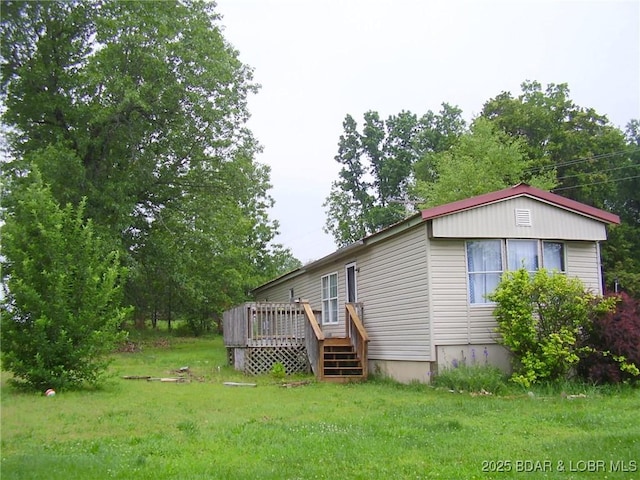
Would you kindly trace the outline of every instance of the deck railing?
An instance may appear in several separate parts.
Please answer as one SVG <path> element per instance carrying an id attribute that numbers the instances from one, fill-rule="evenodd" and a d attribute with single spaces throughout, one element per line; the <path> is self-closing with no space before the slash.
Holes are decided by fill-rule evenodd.
<path id="1" fill-rule="evenodd" d="M 324 347 L 324 341 L 325 337 L 321 329 L 317 320 L 316 312 L 313 311 L 308 303 L 302 303 L 306 315 L 305 330 L 305 344 L 311 368 L 316 377 L 320 378 L 324 369 L 324 359 L 322 354 Z"/>
<path id="2" fill-rule="evenodd" d="M 320 312 L 312 309 L 309 303 L 304 302 L 295 303 L 251 302 L 237 306 L 223 313 L 223 331 L 225 347 L 274 347 L 305 346 L 313 373 L 320 379 L 324 374 L 324 350 L 325 336 L 321 329 L 318 319 Z M 364 377 L 367 377 L 368 336 L 362 322 L 362 304 L 350 303 L 345 306 L 346 337 L 349 339 L 362 363 Z"/>
<path id="3" fill-rule="evenodd" d="M 367 378 L 368 373 L 367 369 L 368 347 L 369 338 L 361 319 L 362 313 L 362 304 L 348 303 L 347 302 L 345 310 L 346 334 L 347 338 L 350 338 L 352 344 L 362 362 L 363 373 L 363 377 Z"/>
<path id="4" fill-rule="evenodd" d="M 225 312 L 223 318 L 223 325 L 224 341 L 226 346 L 241 346 L 254 347 L 303 345 L 305 336 L 305 313 L 302 303 L 278 303 L 254 302 L 243 304 Z"/>

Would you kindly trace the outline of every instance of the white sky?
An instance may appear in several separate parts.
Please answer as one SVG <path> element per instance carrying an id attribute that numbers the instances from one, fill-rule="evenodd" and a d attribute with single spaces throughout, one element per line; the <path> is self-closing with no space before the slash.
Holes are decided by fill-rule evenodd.
<path id="1" fill-rule="evenodd" d="M 594 108 L 599 114 L 606 114 L 612 123 L 622 129 L 631 118 L 640 118 L 640 1 L 550 1 L 314 0 L 217 0 L 225 37 L 240 53 L 240 60 L 254 68 L 256 82 L 262 85 L 261 91 L 249 99 L 250 127 L 265 150 L 256 160 L 271 166 L 272 195 L 276 202 L 271 217 L 279 221 L 281 234 L 277 239 L 304 263 L 335 251 L 332 237 L 322 232 L 326 217 L 323 205 L 340 167 L 334 160 L 345 114 L 351 114 L 360 126 L 365 111 L 377 110 L 383 118 L 406 109 L 420 116 L 429 110 L 438 111 L 443 101 L 461 107 L 467 121 L 480 113 L 484 102 L 507 90 L 517 97 L 523 80 L 536 80 L 543 84 L 568 83 L 572 99 L 578 106 Z"/>

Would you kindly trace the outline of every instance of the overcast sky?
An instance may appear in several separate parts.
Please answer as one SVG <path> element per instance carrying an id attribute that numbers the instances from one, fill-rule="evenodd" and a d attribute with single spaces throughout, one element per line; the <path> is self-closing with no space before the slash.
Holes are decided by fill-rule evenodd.
<path id="1" fill-rule="evenodd" d="M 631 118 L 640 118 L 640 1 L 544 1 L 314 0 L 218 0 L 218 7 L 227 40 L 240 52 L 240 60 L 254 68 L 255 79 L 263 88 L 248 101 L 252 117 L 249 126 L 265 149 L 257 160 L 271 167 L 272 195 L 276 202 L 271 217 L 279 221 L 281 234 L 277 239 L 304 263 L 335 251 L 332 237 L 322 232 L 326 216 L 323 204 L 340 169 L 334 159 L 345 114 L 351 114 L 360 125 L 365 111 L 377 110 L 383 118 L 406 109 L 420 116 L 429 110 L 438 111 L 443 101 L 460 107 L 468 121 L 481 112 L 484 102 L 507 90 L 517 97 L 523 80 L 536 80 L 543 84 L 568 82 L 573 102 L 606 115 L 614 125 L 623 128 Z"/>

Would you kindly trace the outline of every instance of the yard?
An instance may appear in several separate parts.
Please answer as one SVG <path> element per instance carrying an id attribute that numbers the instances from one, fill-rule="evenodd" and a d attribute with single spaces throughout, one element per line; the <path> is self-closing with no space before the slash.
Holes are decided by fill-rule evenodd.
<path id="1" fill-rule="evenodd" d="M 159 337 L 147 340 L 141 351 L 117 354 L 111 369 L 113 374 L 102 390 L 59 393 L 54 397 L 19 393 L 7 385 L 8 374 L 2 373 L 1 479 L 255 479 L 360 478 L 364 479 L 423 478 L 467 479 L 474 478 L 599 478 L 640 479 L 640 390 L 623 389 L 616 393 L 582 386 L 566 392 L 535 391 L 530 394 L 516 389 L 502 396 L 455 393 L 422 385 L 401 385 L 382 380 L 345 385 L 314 382 L 286 388 L 270 376 L 246 378 L 226 366 L 222 338 L 195 339 Z M 177 376 L 176 370 L 189 365 L 190 382 L 180 383 L 122 379 L 125 375 Z M 229 387 L 223 382 L 257 382 L 257 387 Z"/>

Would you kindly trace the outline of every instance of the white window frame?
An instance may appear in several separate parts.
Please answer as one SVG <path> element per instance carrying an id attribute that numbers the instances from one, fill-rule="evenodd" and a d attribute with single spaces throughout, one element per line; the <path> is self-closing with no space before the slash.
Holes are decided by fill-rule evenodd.
<path id="1" fill-rule="evenodd" d="M 475 240 L 467 240 L 465 243 L 465 267 L 467 271 L 467 298 L 470 305 L 475 306 L 482 306 L 491 305 L 495 302 L 491 302 L 484 296 L 492 292 L 485 292 L 479 301 L 473 301 L 472 294 L 472 276 L 484 275 L 486 280 L 488 275 L 494 276 L 497 274 L 501 277 L 505 269 L 505 264 L 504 239 L 477 239 Z M 473 242 L 498 242 L 500 251 L 500 270 L 486 270 L 474 269 L 472 272 L 469 267 L 470 263 L 469 252 L 469 244 Z"/>
<path id="2" fill-rule="evenodd" d="M 323 325 L 330 325 L 338 323 L 338 275 L 337 271 L 332 273 L 328 274 L 321 277 L 321 292 L 322 314 L 322 321 Z M 331 295 L 331 283 L 332 279 L 335 279 L 335 296 Z M 325 288 L 325 279 L 327 283 Z"/>
<path id="3" fill-rule="evenodd" d="M 515 245 L 520 244 L 533 244 L 535 252 L 534 258 L 532 259 L 533 263 L 527 270 L 532 274 L 533 274 L 542 267 L 541 244 L 540 240 L 534 239 L 516 239 L 510 238 L 505 240 L 506 245 L 507 257 L 506 270 L 514 271 L 520 269 L 522 266 L 522 259 L 517 259 L 515 264 L 512 263 L 512 254 L 516 249 Z"/>
<path id="4" fill-rule="evenodd" d="M 550 269 L 546 261 L 545 244 L 556 244 L 561 246 L 560 258 L 561 264 L 562 269 L 556 269 L 552 267 L 553 271 L 557 271 L 557 272 L 562 274 L 566 274 L 567 269 L 566 246 L 565 242 L 556 240 L 541 240 L 542 262 L 545 269 Z"/>
<path id="5" fill-rule="evenodd" d="M 473 301 L 472 294 L 472 276 L 481 275 L 494 275 L 498 273 L 502 275 L 504 272 L 517 270 L 521 266 L 512 265 L 510 257 L 510 242 L 512 249 L 517 242 L 527 242 L 531 243 L 535 242 L 536 248 L 536 256 L 535 260 L 537 263 L 535 270 L 528 270 L 532 275 L 541 268 L 545 268 L 549 269 L 545 256 L 545 244 L 556 244 L 561 246 L 560 259 L 562 270 L 555 269 L 558 273 L 563 274 L 567 273 L 566 243 L 558 240 L 504 238 L 502 239 L 470 239 L 465 241 L 465 263 L 467 282 L 467 297 L 468 301 L 471 306 L 485 306 L 494 304 L 483 296 L 481 301 Z M 501 250 L 501 259 L 502 271 L 484 270 L 477 270 L 471 271 L 469 267 L 469 244 L 473 242 L 500 242 Z M 485 295 L 491 293 L 486 291 Z"/>

